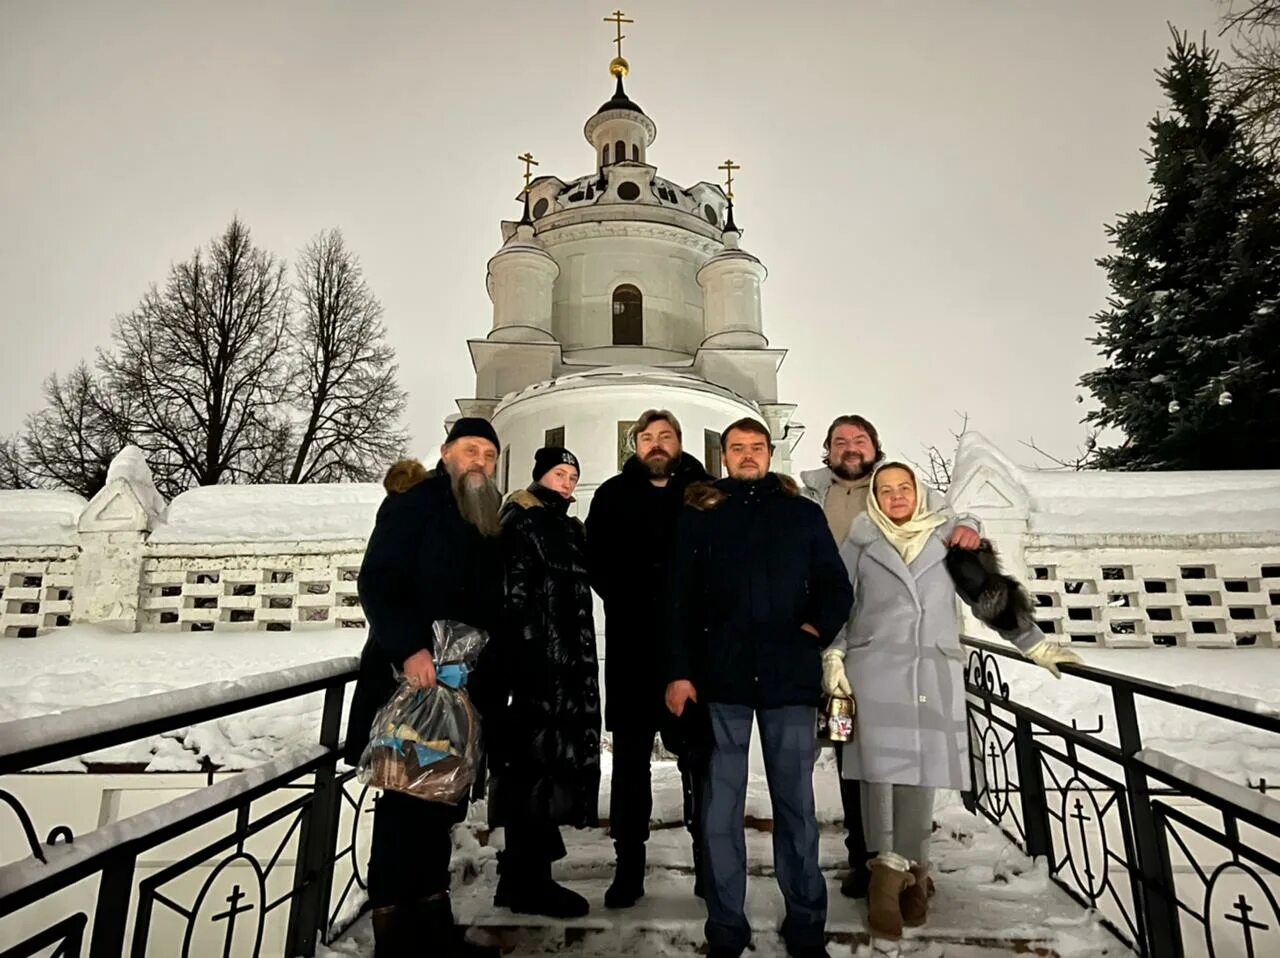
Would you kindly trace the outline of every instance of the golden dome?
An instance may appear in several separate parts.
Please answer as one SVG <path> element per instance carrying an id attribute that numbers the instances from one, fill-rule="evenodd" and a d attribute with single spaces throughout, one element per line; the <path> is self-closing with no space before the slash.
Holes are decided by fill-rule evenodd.
<path id="1" fill-rule="evenodd" d="M 611 75 L 619 79 L 629 75 L 629 63 L 625 58 L 618 56 L 613 59 L 609 66 L 609 71 Z"/>

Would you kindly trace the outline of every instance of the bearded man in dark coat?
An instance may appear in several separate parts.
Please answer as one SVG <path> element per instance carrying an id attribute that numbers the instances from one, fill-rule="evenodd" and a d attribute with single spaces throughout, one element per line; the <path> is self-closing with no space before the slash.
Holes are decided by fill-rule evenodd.
<path id="1" fill-rule="evenodd" d="M 357 765 L 377 712 L 397 690 L 397 669 L 413 687 L 432 688 L 438 684 L 435 665 L 433 622 L 450 619 L 488 630 L 495 628 L 502 599 L 502 566 L 498 544 L 500 495 L 493 481 L 499 450 L 498 437 L 486 419 L 463 417 L 452 426 L 434 471 L 411 459 L 394 464 L 383 481 L 388 494 L 379 509 L 358 578 L 358 592 L 370 627 L 348 720 L 345 759 Z M 454 923 L 449 896 L 452 826 L 465 819 L 467 800 L 451 806 L 387 790 L 376 802 L 368 877 L 377 958 L 404 958 L 419 954 L 428 941 L 432 954 L 457 958 L 496 958 L 499 950 L 470 943 Z M 484 659 L 470 682 L 473 688 L 482 683 Z"/>
<path id="2" fill-rule="evenodd" d="M 586 523 L 592 585 L 603 601 L 605 614 L 605 726 L 614 736 L 609 818 L 617 858 L 615 877 L 605 896 L 606 908 L 629 907 L 642 897 L 652 805 L 650 763 L 656 734 L 661 733 L 666 746 L 679 754 L 685 797 L 685 820 L 693 835 L 695 873 L 700 875 L 701 845 L 697 837 L 699 783 L 697 750 L 698 715 L 675 721 L 662 704 L 665 686 L 662 661 L 667 644 L 663 631 L 668 562 L 686 487 L 711 478 L 697 459 L 683 452 L 681 426 L 671 411 L 652 409 L 642 414 L 630 431 L 635 451 L 618 475 L 604 482 L 595 492 Z"/>

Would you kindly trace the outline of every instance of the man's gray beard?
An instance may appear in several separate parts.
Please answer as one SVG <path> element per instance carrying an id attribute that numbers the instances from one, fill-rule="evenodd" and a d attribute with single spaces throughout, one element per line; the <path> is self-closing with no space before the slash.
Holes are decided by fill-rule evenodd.
<path id="1" fill-rule="evenodd" d="M 676 463 L 676 457 L 666 456 L 664 457 L 642 458 L 641 461 L 653 479 L 670 478 L 674 474 Z"/>
<path id="2" fill-rule="evenodd" d="M 463 473 L 454 479 L 452 485 L 453 492 L 460 514 L 464 520 L 475 527 L 483 536 L 490 537 L 498 535 L 500 531 L 499 511 L 501 504 L 501 494 L 493 480 L 483 475 L 483 483 L 475 484 L 469 481 L 470 473 Z"/>
<path id="3" fill-rule="evenodd" d="M 861 460 L 861 465 L 855 469 L 850 469 L 841 464 L 833 463 L 829 467 L 836 476 L 847 481 L 855 481 L 866 477 L 874 471 L 875 463 Z"/>

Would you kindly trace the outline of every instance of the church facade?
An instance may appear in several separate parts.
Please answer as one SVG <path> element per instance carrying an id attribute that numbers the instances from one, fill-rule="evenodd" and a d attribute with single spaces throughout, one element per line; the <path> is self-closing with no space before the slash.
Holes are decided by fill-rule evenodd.
<path id="1" fill-rule="evenodd" d="M 582 461 L 584 494 L 615 473 L 629 454 L 625 434 L 639 413 L 650 407 L 670 409 L 682 422 L 685 450 L 705 461 L 713 475 L 719 471 L 718 435 L 732 420 L 751 415 L 768 425 L 776 445 L 775 469 L 786 472 L 803 428 L 794 418 L 795 406 L 778 400 L 777 374 L 786 352 L 772 347 L 764 334 L 761 293 L 767 270 L 744 247 L 732 213 L 732 162 L 725 162 L 729 190 L 705 181 L 685 187 L 660 175 L 649 154 L 657 136 L 657 125 L 624 91 L 628 63 L 619 55 L 609 66 L 616 85 L 614 95 L 587 119 L 583 132 L 594 154 L 591 172 L 572 178 L 526 175 L 523 218 L 502 224 L 503 245 L 488 262 L 486 285 L 493 306 L 492 327 L 484 338 L 468 341 L 476 378 L 475 395 L 458 401 L 460 414 L 490 417 L 505 444 L 498 476 L 503 492 L 524 486 L 535 449 L 552 443 L 570 447 Z"/>

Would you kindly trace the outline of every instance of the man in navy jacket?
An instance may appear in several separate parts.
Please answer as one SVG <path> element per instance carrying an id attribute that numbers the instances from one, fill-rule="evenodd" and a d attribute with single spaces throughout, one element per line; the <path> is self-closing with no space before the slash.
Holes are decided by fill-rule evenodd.
<path id="1" fill-rule="evenodd" d="M 773 449 L 767 427 L 752 418 L 732 424 L 720 438 L 729 478 L 690 489 L 679 525 L 671 577 L 672 617 L 666 705 L 678 717 L 692 701 L 707 708 L 713 737 L 704 814 L 707 919 L 706 934 L 712 958 L 737 958 L 749 945 L 752 932 L 745 916 L 746 852 L 743 825 L 752 721 L 758 719 L 774 817 L 775 872 L 787 907 L 782 933 L 790 955 L 805 958 L 825 956 L 826 887 L 818 863 L 818 832 L 812 782 L 817 707 L 821 697 L 821 653 L 845 623 L 853 600 L 852 589 L 821 508 L 801 496 L 794 481 L 769 471 Z"/>

